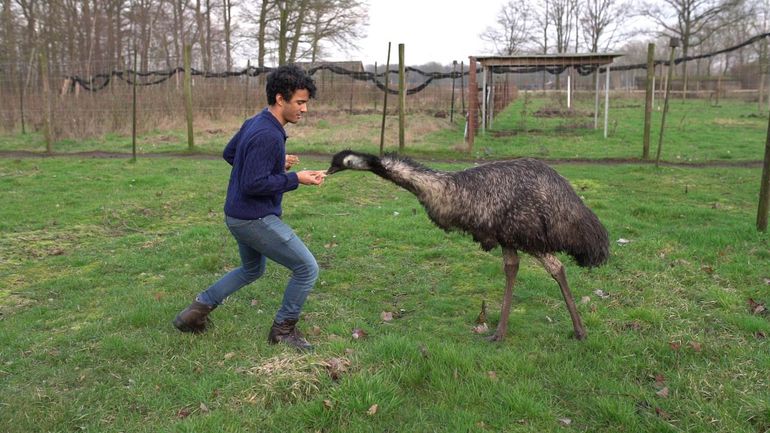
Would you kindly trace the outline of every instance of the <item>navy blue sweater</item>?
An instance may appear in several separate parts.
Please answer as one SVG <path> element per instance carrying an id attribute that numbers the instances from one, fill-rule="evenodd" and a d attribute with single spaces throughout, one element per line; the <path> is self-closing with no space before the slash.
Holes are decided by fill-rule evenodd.
<path id="1" fill-rule="evenodd" d="M 297 188 L 299 184 L 297 174 L 285 171 L 285 142 L 287 137 L 284 128 L 267 108 L 255 116 L 245 121 L 238 133 L 233 137 L 224 149 L 223 157 L 232 167 L 224 210 L 225 214 L 231 217 L 248 220 L 261 218 L 270 215 L 282 216 L 281 204 L 283 193 Z"/>

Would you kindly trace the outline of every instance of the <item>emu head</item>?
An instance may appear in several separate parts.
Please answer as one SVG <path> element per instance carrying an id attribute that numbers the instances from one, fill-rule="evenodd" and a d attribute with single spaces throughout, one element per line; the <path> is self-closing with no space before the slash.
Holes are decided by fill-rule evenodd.
<path id="1" fill-rule="evenodd" d="M 370 154 L 355 152 L 351 150 L 345 150 L 340 152 L 339 152 L 333 156 L 330 167 L 327 171 L 327 175 L 348 169 L 359 170 L 367 170 L 372 171 L 381 166 L 379 158 Z"/>

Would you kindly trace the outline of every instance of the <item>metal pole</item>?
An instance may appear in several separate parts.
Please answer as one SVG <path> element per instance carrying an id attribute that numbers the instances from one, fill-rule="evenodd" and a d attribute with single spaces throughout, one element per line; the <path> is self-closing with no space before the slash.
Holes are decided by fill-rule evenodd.
<path id="1" fill-rule="evenodd" d="M 597 66 L 594 74 L 595 80 L 595 100 L 594 123 L 594 129 L 598 129 L 599 102 L 599 91 L 600 87 L 599 72 L 599 67 Z"/>
<path id="2" fill-rule="evenodd" d="M 137 119 L 137 82 L 138 78 L 137 69 L 137 54 L 136 39 L 134 36 L 134 49 L 133 64 L 134 74 L 132 84 L 132 162 L 136 162 L 137 158 L 136 151 Z"/>
<path id="3" fill-rule="evenodd" d="M 191 45 L 184 45 L 184 66 L 185 70 L 184 83 L 185 105 L 186 109 L 187 135 L 188 135 L 188 150 L 194 150 L 193 120 L 192 99 L 192 87 L 191 55 Z"/>
<path id="4" fill-rule="evenodd" d="M 770 208 L 770 117 L 769 117 L 767 137 L 766 140 L 762 177 L 760 189 L 758 210 L 757 215 L 757 230 L 763 232 L 767 232 L 768 222 L 768 215 Z"/>

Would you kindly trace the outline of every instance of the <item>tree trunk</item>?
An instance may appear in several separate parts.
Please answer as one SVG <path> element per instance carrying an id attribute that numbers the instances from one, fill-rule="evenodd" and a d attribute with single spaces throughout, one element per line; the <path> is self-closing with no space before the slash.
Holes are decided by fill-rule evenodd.
<path id="1" fill-rule="evenodd" d="M 266 51 L 266 36 L 267 16 L 269 11 L 268 2 L 267 0 L 262 0 L 260 11 L 259 21 L 258 38 L 258 67 L 260 68 L 264 67 L 265 63 Z"/>
<path id="2" fill-rule="evenodd" d="M 223 0 L 223 21 L 224 27 L 225 51 L 225 55 L 226 71 L 230 71 L 232 69 L 231 36 L 231 20 L 232 0 Z"/>
<path id="3" fill-rule="evenodd" d="M 296 62 L 297 58 L 296 57 L 301 37 L 303 33 L 304 22 L 308 8 L 308 0 L 301 0 L 301 1 L 298 7 L 298 16 L 294 26 L 294 34 L 292 38 L 289 59 L 287 60 L 291 63 Z"/>

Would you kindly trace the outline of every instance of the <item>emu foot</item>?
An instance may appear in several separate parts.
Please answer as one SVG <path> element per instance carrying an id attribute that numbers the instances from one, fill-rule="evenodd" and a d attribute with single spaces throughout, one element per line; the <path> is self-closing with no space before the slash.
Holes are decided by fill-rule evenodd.
<path id="1" fill-rule="evenodd" d="M 502 342 L 505 338 L 505 334 L 507 333 L 500 331 L 498 328 L 493 334 L 486 337 L 487 341 L 492 342 Z"/>
<path id="2" fill-rule="evenodd" d="M 575 329 L 574 334 L 574 338 L 579 341 L 582 341 L 586 339 L 587 337 L 587 332 L 583 329 L 577 330 L 579 329 Z"/>

